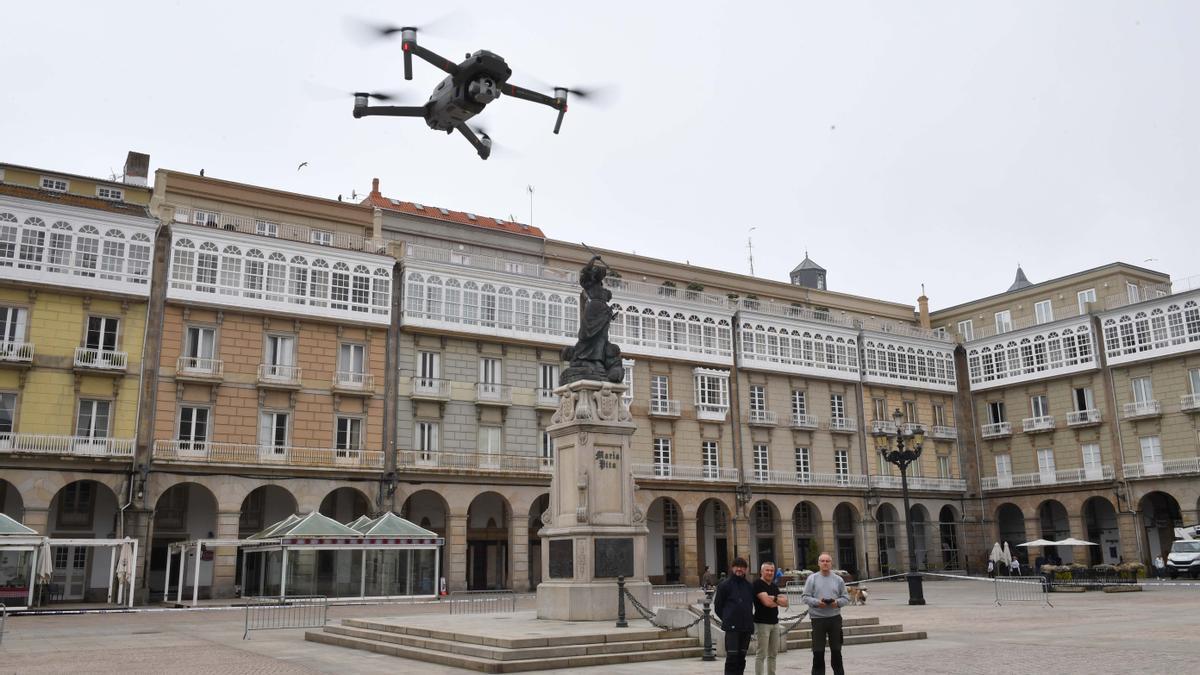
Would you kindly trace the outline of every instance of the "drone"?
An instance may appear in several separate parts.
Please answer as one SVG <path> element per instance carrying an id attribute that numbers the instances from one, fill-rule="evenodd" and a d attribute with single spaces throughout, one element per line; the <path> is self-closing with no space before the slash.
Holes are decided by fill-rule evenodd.
<path id="1" fill-rule="evenodd" d="M 490 51 L 481 50 L 468 54 L 462 62 L 455 63 L 418 44 L 417 39 L 418 27 L 379 27 L 375 29 L 382 36 L 401 34 L 405 80 L 412 80 L 412 56 L 416 56 L 449 74 L 437 86 L 427 102 L 421 106 L 370 105 L 371 99 L 385 101 L 392 100 L 389 94 L 354 92 L 354 118 L 374 116 L 421 117 L 431 129 L 451 133 L 456 130 L 472 144 L 481 159 L 487 160 L 492 150 L 492 139 L 481 129 L 472 129 L 466 123 L 503 94 L 550 107 L 559 112 L 552 132 L 559 134 L 567 109 L 568 94 L 574 94 L 582 98 L 590 94 L 586 91 L 556 86 L 553 97 L 508 82 L 513 72 L 501 56 Z"/>

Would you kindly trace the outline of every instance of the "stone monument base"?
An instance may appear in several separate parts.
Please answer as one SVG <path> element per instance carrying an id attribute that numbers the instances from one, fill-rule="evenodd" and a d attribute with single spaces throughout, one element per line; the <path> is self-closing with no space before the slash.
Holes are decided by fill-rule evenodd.
<path id="1" fill-rule="evenodd" d="M 563 580 L 559 581 L 544 581 L 537 586 L 537 618 L 544 619 L 570 621 L 616 621 L 618 614 L 618 588 L 615 580 L 583 582 Z M 650 607 L 651 584 L 647 581 L 634 581 L 626 580 L 625 587 L 633 597 L 646 606 Z M 626 598 L 626 617 L 631 620 L 641 617 Z"/>

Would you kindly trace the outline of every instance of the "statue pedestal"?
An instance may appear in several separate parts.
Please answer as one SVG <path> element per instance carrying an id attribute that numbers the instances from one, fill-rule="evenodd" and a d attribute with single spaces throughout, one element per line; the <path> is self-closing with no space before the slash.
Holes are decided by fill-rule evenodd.
<path id="1" fill-rule="evenodd" d="M 568 621 L 617 619 L 617 576 L 624 576 L 627 590 L 643 604 L 649 604 L 650 588 L 645 569 L 647 529 L 644 514 L 635 506 L 630 439 L 636 428 L 622 398 L 625 385 L 583 379 L 554 390 L 561 400 L 548 431 L 554 439 L 556 454 L 549 509 L 542 517 L 542 565 L 545 580 L 537 588 L 537 617 Z"/>

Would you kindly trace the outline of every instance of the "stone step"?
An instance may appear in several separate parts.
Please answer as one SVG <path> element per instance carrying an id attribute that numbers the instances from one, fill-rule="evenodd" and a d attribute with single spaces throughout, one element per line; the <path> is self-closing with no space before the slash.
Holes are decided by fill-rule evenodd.
<path id="1" fill-rule="evenodd" d="M 603 634 L 583 635 L 538 636 L 525 638 L 502 638 L 420 626 L 405 625 L 369 619 L 355 619 L 349 618 L 341 621 L 344 626 L 453 642 L 511 649 L 564 646 L 586 644 L 604 643 L 607 637 Z M 630 628 L 621 630 L 619 641 L 628 642 L 687 637 L 687 631 L 682 629 L 670 630 L 663 630 L 652 628 Z"/>
<path id="2" fill-rule="evenodd" d="M 878 634 L 903 631 L 903 627 L 899 624 L 874 624 L 876 625 L 843 626 L 843 634 L 847 636 L 852 635 Z M 791 631 L 788 635 L 788 640 L 805 639 L 809 639 L 812 633 L 811 628 L 798 628 Z"/>
<path id="3" fill-rule="evenodd" d="M 391 631 L 381 631 L 336 624 L 325 627 L 326 632 L 363 639 L 385 642 L 418 648 L 472 656 L 485 659 L 507 661 L 617 653 L 636 651 L 689 648 L 696 646 L 697 639 L 685 636 L 673 638 L 580 644 L 567 644 L 537 647 L 509 648 L 467 643 L 460 641 L 417 636 Z"/>
<path id="4" fill-rule="evenodd" d="M 858 635 L 844 634 L 843 645 L 855 645 L 885 643 L 890 642 L 927 639 L 926 631 L 905 631 L 901 630 L 892 632 Z M 788 641 L 788 649 L 810 649 L 812 641 L 809 637 L 805 639 Z"/>
<path id="5" fill-rule="evenodd" d="M 687 658 L 699 658 L 704 651 L 698 646 L 668 649 L 642 649 L 638 651 L 502 661 L 409 646 L 342 635 L 325 631 L 308 631 L 304 637 L 307 641 L 356 649 L 432 663 L 490 673 L 523 672 L 537 670 L 561 669 Z"/>

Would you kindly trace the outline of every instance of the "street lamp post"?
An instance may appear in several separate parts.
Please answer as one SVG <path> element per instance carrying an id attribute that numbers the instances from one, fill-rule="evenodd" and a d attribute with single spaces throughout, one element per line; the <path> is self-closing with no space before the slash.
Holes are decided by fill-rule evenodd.
<path id="1" fill-rule="evenodd" d="M 874 433 L 877 448 L 883 459 L 899 468 L 901 475 L 901 485 L 903 498 L 906 528 L 909 568 L 906 578 L 908 584 L 910 605 L 926 605 L 923 593 L 922 577 L 917 568 L 916 554 L 907 480 L 907 468 L 919 459 L 922 453 L 924 438 L 924 429 L 917 425 L 910 431 L 906 431 L 901 424 L 903 413 L 897 408 L 893 415 L 896 430 L 894 434 L 882 429 Z"/>

